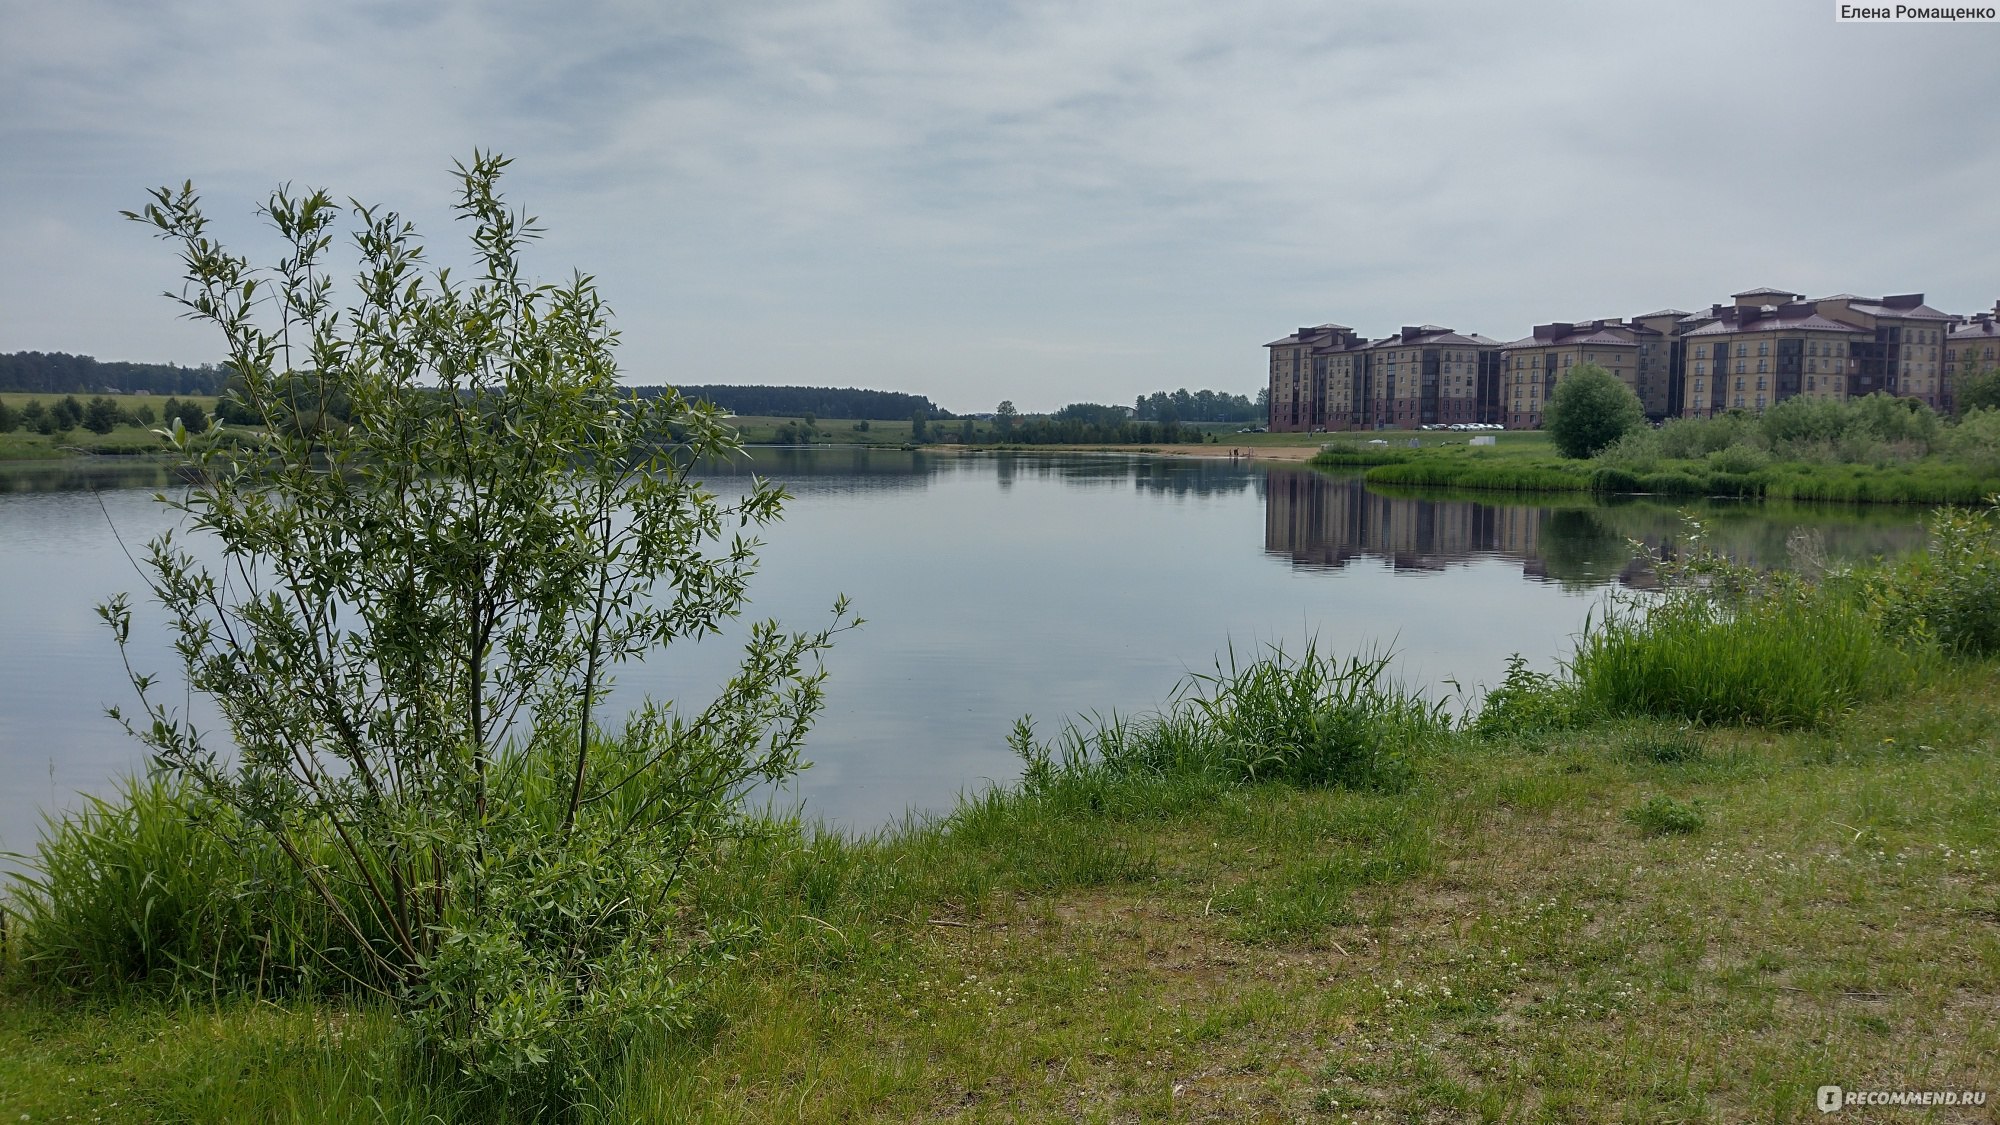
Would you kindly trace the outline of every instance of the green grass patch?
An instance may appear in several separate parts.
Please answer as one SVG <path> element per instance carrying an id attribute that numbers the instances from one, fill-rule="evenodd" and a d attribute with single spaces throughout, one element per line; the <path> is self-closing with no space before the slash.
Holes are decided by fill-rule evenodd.
<path id="1" fill-rule="evenodd" d="M 1870 461 L 1849 463 L 1822 458 L 1806 459 L 1799 448 L 1783 445 L 1778 456 L 1742 445 L 1728 445 L 1699 456 L 1636 455 L 1617 446 L 1593 459 L 1569 460 L 1558 457 L 1540 434 L 1502 434 L 1494 447 L 1472 447 L 1464 437 L 1396 434 L 1386 446 L 1369 446 L 1364 439 L 1343 436 L 1329 442 L 1313 463 L 1326 468 L 1365 467 L 1370 485 L 1425 489 L 1452 489 L 1479 492 L 1645 494 L 1673 497 L 1723 497 L 1794 501 L 1885 504 L 1975 504 L 2000 490 L 2000 474 L 1990 457 L 1942 438 L 1931 452 L 1898 458 L 1883 454 Z"/>
<path id="2" fill-rule="evenodd" d="M 1849 599 L 1835 596 L 1759 597 L 1728 605 L 1700 597 L 1670 596 L 1664 600 L 1614 608 L 1586 632 L 1573 661 L 1581 707 L 1601 715 L 1641 715 L 1703 723 L 1749 723 L 1777 727 L 1812 726 L 1827 722 L 1858 702 L 1906 687 L 1915 674 L 1912 659 L 1881 634 L 1878 624 Z"/>

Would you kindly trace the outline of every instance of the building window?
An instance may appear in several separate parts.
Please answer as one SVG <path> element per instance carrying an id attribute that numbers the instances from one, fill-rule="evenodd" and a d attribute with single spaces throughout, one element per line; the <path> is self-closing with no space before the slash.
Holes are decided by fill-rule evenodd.
<path id="1" fill-rule="evenodd" d="M 1739 343 L 1737 346 L 1736 354 L 1739 358 L 1747 355 L 1747 344 Z"/>
<path id="2" fill-rule="evenodd" d="M 1809 375 L 1806 381 L 1806 389 L 1809 391 L 1816 389 L 1816 379 Z"/>
<path id="3" fill-rule="evenodd" d="M 1768 361 L 1766 360 L 1760 359 L 1756 369 L 1760 373 L 1764 373 L 1768 371 Z"/>
<path id="4" fill-rule="evenodd" d="M 1743 390 L 1745 386 L 1745 380 L 1740 377 L 1736 379 L 1735 385 L 1735 389 L 1739 391 Z"/>
<path id="5" fill-rule="evenodd" d="M 1769 341 L 1759 341 L 1758 356 L 1769 356 Z"/>
<path id="6" fill-rule="evenodd" d="M 1746 364 L 1744 360 L 1738 359 L 1736 366 L 1736 373 L 1741 374 L 1746 370 Z"/>

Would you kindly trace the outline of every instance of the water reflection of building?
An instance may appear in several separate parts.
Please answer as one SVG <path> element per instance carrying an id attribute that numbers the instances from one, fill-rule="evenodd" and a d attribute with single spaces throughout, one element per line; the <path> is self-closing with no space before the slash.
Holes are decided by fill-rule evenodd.
<path id="1" fill-rule="evenodd" d="M 1585 510 L 1492 504 L 1466 500 L 1393 497 L 1369 491 L 1358 477 L 1336 478 L 1309 472 L 1272 472 L 1266 487 L 1266 552 L 1289 558 L 1296 566 L 1337 569 L 1355 558 L 1387 560 L 1398 571 L 1438 571 L 1486 557 L 1520 560 L 1525 577 L 1594 585 L 1617 581 L 1627 585 L 1647 585 L 1652 577 L 1621 535 Z"/>

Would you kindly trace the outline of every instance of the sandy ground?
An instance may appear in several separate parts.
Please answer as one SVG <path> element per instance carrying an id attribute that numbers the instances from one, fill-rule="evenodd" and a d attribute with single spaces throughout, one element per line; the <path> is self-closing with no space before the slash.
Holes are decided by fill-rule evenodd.
<path id="1" fill-rule="evenodd" d="M 1147 451 L 1165 455 L 1219 458 L 1247 458 L 1253 460 L 1299 462 L 1308 461 L 1319 452 L 1319 445 L 1293 446 L 1230 446 L 1226 444 L 1189 444 L 1146 446 Z"/>

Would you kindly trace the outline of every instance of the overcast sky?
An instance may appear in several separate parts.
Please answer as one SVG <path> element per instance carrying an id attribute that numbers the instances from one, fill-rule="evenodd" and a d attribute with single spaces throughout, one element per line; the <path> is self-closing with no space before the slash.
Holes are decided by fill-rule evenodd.
<path id="1" fill-rule="evenodd" d="M 853 384 L 920 393 L 955 411 L 988 410 L 1003 397 L 1030 411 L 1184 386 L 1252 393 L 1263 381 L 1264 343 L 1300 325 L 1336 321 L 1376 337 L 1424 321 L 1513 340 L 1541 321 L 1696 308 L 1762 284 L 1817 294 L 1923 291 L 1950 312 L 1989 308 L 2000 291 L 1993 201 L 2000 186 L 2000 25 L 1836 25 L 1832 0 L 1541 3 L 1212 3 L 578 2 L 186 3 L 0 0 L 0 351 L 63 350 L 112 359 L 197 363 L 221 358 L 215 333 L 181 321 L 159 293 L 178 277 L 170 248 L 116 217 L 156 185 L 193 178 L 224 238 L 261 261 L 274 257 L 250 211 L 281 180 L 388 205 L 416 218 L 442 260 L 461 253 L 448 213 L 450 161 L 482 146 L 514 156 L 510 193 L 550 229 L 530 261 L 542 277 L 593 272 L 618 313 L 628 382 Z"/>

